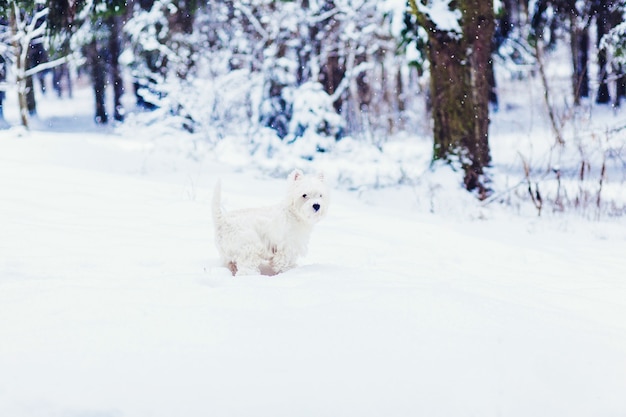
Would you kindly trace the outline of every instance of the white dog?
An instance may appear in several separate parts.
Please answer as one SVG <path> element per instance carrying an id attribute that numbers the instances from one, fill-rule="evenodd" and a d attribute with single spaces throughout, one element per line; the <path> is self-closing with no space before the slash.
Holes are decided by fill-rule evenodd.
<path id="1" fill-rule="evenodd" d="M 298 257 L 305 254 L 313 225 L 325 216 L 329 199 L 329 193 L 321 174 L 315 177 L 304 176 L 300 170 L 294 170 L 288 177 L 289 186 L 287 196 L 280 204 L 263 208 L 244 209 L 224 213 L 221 209 L 221 187 L 218 181 L 213 198 L 213 214 L 217 247 L 224 263 L 234 275 L 260 274 L 263 269 L 270 269 L 269 273 L 281 273 L 295 266 Z"/>

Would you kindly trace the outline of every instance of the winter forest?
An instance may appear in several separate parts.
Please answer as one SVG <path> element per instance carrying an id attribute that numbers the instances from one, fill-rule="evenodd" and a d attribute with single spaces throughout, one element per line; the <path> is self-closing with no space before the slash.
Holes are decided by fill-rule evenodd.
<path id="1" fill-rule="evenodd" d="M 599 187 L 624 181 L 624 122 L 619 106 L 626 93 L 624 65 L 624 16 L 626 5 L 623 1 L 504 1 L 490 2 L 418 1 L 247 1 L 243 2 L 180 0 L 111 1 L 9 0 L 0 9 L 0 82 L 3 90 L 14 89 L 18 99 L 0 96 L 0 118 L 4 107 L 19 106 L 19 123 L 27 128 L 32 117 L 37 115 L 37 90 L 70 97 L 77 79 L 90 83 L 94 95 L 93 116 L 96 124 L 121 123 L 128 119 L 148 125 L 158 121 L 214 144 L 233 136 L 244 136 L 251 147 L 240 151 L 278 159 L 282 153 L 312 161 L 325 154 L 369 148 L 383 152 L 390 139 L 416 132 L 432 141 L 431 162 L 448 165 L 461 175 L 463 186 L 481 199 L 502 199 L 501 174 L 490 167 L 510 161 L 493 161 L 491 148 L 498 139 L 490 136 L 490 117 L 520 105 L 501 97 L 512 90 L 535 89 L 550 126 L 544 155 L 529 155 L 521 151 L 514 162 L 524 190 L 513 190 L 540 210 L 544 203 L 557 210 L 604 203 Z M 381 172 L 360 182 L 356 173 L 336 173 L 337 180 L 349 187 L 398 184 L 417 180 L 409 160 L 393 172 Z M 626 205 L 612 197 L 600 211 L 620 216 Z M 569 71 L 569 77 L 550 76 L 556 71 Z M 614 117 L 602 121 L 600 113 L 612 113 Z M 565 155 L 577 151 L 577 162 Z M 571 166 L 561 167 L 560 157 Z"/>

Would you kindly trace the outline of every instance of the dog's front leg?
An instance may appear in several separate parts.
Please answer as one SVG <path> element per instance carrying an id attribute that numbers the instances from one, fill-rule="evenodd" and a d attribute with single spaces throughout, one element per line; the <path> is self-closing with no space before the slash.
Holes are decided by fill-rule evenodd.
<path id="1" fill-rule="evenodd" d="M 287 250 L 283 249 L 281 250 L 277 250 L 273 255 L 270 261 L 270 265 L 272 269 L 275 273 L 281 273 L 286 271 L 296 266 L 297 254 Z"/>

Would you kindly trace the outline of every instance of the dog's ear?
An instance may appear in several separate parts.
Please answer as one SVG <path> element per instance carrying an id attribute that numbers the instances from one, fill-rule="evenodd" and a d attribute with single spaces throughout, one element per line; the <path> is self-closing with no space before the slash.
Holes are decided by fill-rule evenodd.
<path id="1" fill-rule="evenodd" d="M 297 181 L 302 179 L 303 178 L 303 174 L 301 170 L 295 169 L 290 173 L 289 178 L 290 181 Z"/>

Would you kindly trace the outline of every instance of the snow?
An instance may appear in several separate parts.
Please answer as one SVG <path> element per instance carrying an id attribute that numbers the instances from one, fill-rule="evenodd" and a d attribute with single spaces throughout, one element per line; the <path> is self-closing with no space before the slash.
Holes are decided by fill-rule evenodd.
<path id="1" fill-rule="evenodd" d="M 415 1 L 418 10 L 426 16 L 434 25 L 439 31 L 446 31 L 459 34 L 462 32 L 459 22 L 462 16 L 461 10 L 449 6 L 452 0 L 429 0 L 426 5 L 419 1 Z"/>
<path id="2" fill-rule="evenodd" d="M 220 178 L 227 209 L 271 203 L 282 196 L 285 181 L 270 175 L 298 162 L 285 156 L 273 169 L 239 153 L 238 141 L 225 139 L 216 147 L 178 131 L 126 125 L 123 129 L 102 128 L 92 125 L 89 90 L 79 89 L 73 102 L 47 97 L 40 100 L 40 118 L 30 134 L 14 127 L 0 133 L 0 415 L 16 417 L 303 416 L 572 416 L 624 416 L 626 384 L 626 230 L 623 218 L 602 217 L 597 221 L 565 213 L 513 213 L 494 204 L 482 205 L 458 187 L 458 175 L 443 169 L 421 175 L 415 183 L 384 188 L 345 186 L 339 178 L 343 167 L 328 156 L 317 161 L 335 188 L 329 216 L 314 229 L 309 253 L 298 268 L 277 276 L 232 277 L 219 263 L 213 241 L 209 207 L 213 185 Z M 509 144 L 538 135 L 537 124 L 527 124 L 517 109 L 494 120 L 494 160 L 508 164 L 517 157 Z M 425 142 L 406 147 L 408 140 L 387 143 L 377 162 L 380 179 L 393 170 L 401 155 L 417 160 L 427 153 Z M 353 179 L 368 172 L 369 151 L 340 140 L 335 149 Z M 13 125 L 18 120 L 15 108 L 6 105 L 7 117 Z M 534 153 L 542 155 L 541 145 L 533 142 Z"/>

